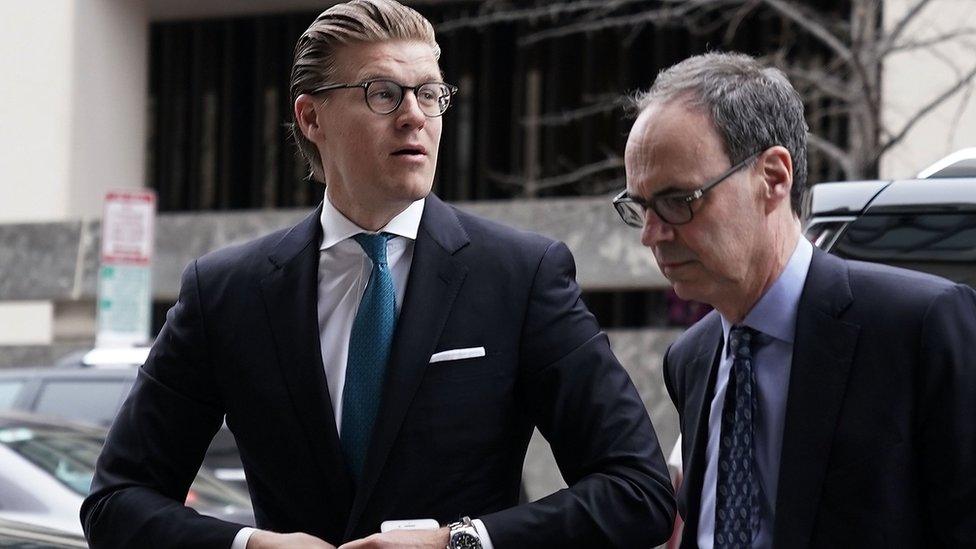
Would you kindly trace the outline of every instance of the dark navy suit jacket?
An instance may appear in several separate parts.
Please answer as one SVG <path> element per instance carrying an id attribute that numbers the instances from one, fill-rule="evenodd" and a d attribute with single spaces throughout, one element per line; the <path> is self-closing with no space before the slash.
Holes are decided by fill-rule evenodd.
<path id="1" fill-rule="evenodd" d="M 976 356 L 971 347 L 976 341 L 976 292 L 971 288 L 925 274 L 873 264 L 842 260 L 815 249 L 799 306 L 795 336 L 776 503 L 773 546 L 778 548 L 839 547 L 976 547 Z M 686 522 L 682 547 L 696 547 L 709 413 L 722 340 L 719 314 L 713 312 L 682 335 L 665 356 L 665 382 L 680 415 L 685 482 L 678 496 L 679 509 Z"/>
<path id="2" fill-rule="evenodd" d="M 239 527 L 197 514 L 181 504 L 208 445 L 224 418 L 237 439 L 259 528 L 310 533 L 335 544 L 377 532 L 385 519 L 433 518 L 445 523 L 466 515 L 483 520 L 496 547 L 649 547 L 669 537 L 675 506 L 659 445 L 642 401 L 580 297 L 572 255 L 562 243 L 498 225 L 454 209 L 432 195 L 427 198 L 389 363 L 380 410 L 359 486 L 354 486 L 342 457 L 329 393 L 321 359 L 317 314 L 320 208 L 289 230 L 211 253 L 190 264 L 184 273 L 180 295 L 111 430 L 80 516 L 92 547 L 209 547 L 228 549 Z M 569 488 L 533 503 L 516 507 L 524 456 L 534 425 L 548 438 Z M 486 357 L 428 364 L 432 354 L 443 350 L 484 346 Z"/>

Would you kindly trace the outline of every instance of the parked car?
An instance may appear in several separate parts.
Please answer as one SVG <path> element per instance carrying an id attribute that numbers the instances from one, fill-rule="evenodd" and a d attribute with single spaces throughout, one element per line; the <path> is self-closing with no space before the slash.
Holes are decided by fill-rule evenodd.
<path id="1" fill-rule="evenodd" d="M 83 422 L 106 427 L 110 426 L 135 380 L 138 369 L 148 355 L 148 348 L 129 349 L 97 349 L 68 357 L 53 368 L 47 367 L 0 370 L 0 410 L 18 410 Z M 246 482 L 236 443 L 230 430 L 224 424 L 218 431 L 204 459 L 203 466 L 217 478 L 246 491 Z"/>
<path id="2" fill-rule="evenodd" d="M 19 522 L 0 518 L 0 547 L 28 549 L 39 548 L 51 549 L 74 548 L 87 548 L 88 544 L 82 535 L 66 533 L 36 525 Z"/>
<path id="3" fill-rule="evenodd" d="M 89 491 L 97 459 L 106 438 L 106 429 L 20 413 L 0 413 L 0 518 L 32 524 L 64 532 L 82 534 L 79 515 L 82 502 Z M 192 484 L 186 498 L 186 504 L 203 514 L 242 524 L 254 525 L 253 509 L 246 494 L 219 481 L 205 471 L 201 471 Z"/>
<path id="4" fill-rule="evenodd" d="M 817 246 L 841 257 L 887 264 L 930 273 L 976 287 L 976 149 L 968 149 L 941 160 L 920 173 L 926 178 L 888 181 L 869 181 L 819 184 L 812 187 L 810 195 L 809 217 L 805 228 L 805 235 Z"/>

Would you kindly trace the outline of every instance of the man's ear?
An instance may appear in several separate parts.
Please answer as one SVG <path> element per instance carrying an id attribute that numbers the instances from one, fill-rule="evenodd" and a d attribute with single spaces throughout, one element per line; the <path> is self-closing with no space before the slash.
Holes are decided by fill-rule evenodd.
<path id="1" fill-rule="evenodd" d="M 760 155 L 757 168 L 764 182 L 764 197 L 766 204 L 766 212 L 771 213 L 785 201 L 789 206 L 791 190 L 793 182 L 793 167 L 791 155 L 786 148 L 778 145 L 769 148 Z"/>
<path id="2" fill-rule="evenodd" d="M 296 99 L 294 105 L 294 117 L 302 133 L 306 138 L 315 143 L 321 140 L 321 126 L 319 120 L 319 114 L 316 108 L 316 103 L 313 97 L 307 94 L 301 94 Z"/>

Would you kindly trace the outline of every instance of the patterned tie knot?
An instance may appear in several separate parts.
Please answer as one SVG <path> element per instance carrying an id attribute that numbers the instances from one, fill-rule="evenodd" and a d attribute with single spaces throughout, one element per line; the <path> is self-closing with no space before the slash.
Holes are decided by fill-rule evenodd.
<path id="1" fill-rule="evenodd" d="M 388 233 L 378 233 L 374 234 L 364 233 L 359 233 L 353 237 L 373 263 L 384 266 L 387 265 L 387 250 L 386 245 L 388 240 L 395 236 Z"/>
<path id="2" fill-rule="evenodd" d="M 731 356 L 738 358 L 751 358 L 753 347 L 753 343 L 758 337 L 758 332 L 754 329 L 747 326 L 735 325 L 730 329 L 730 340 Z"/>

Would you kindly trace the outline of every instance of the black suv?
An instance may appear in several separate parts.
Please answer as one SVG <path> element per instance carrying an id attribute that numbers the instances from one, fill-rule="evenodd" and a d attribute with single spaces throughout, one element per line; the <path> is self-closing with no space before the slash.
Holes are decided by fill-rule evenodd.
<path id="1" fill-rule="evenodd" d="M 812 187 L 808 204 L 809 214 L 805 229 L 806 236 L 818 247 L 841 257 L 887 264 L 927 272 L 976 287 L 976 149 L 967 149 L 940 161 L 921 173 L 918 179 L 832 183 L 822 183 Z"/>

